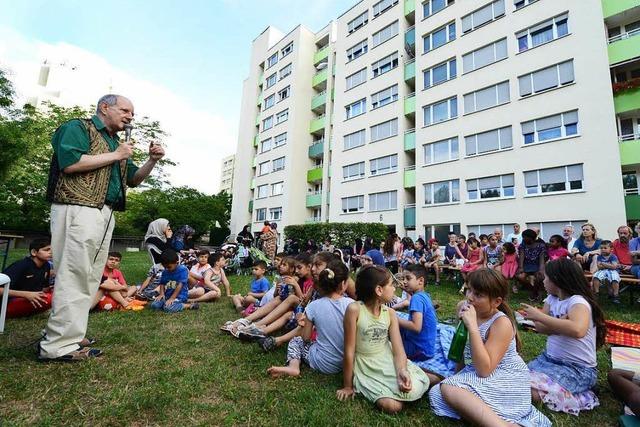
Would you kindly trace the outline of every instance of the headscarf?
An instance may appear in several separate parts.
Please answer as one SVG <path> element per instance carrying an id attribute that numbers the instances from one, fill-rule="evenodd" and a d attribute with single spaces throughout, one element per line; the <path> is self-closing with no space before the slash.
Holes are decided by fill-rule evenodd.
<path id="1" fill-rule="evenodd" d="M 192 235 L 195 233 L 195 229 L 188 225 L 184 225 L 179 228 L 175 234 L 174 234 L 173 239 L 174 245 L 176 242 L 183 243 L 184 243 L 184 241 L 187 237 Z"/>
<path id="2" fill-rule="evenodd" d="M 168 241 L 165 234 L 166 229 L 169 224 L 168 220 L 164 218 L 160 218 L 151 222 L 148 227 L 147 231 L 145 235 L 145 241 L 152 237 L 155 237 L 159 239 L 164 242 Z"/>

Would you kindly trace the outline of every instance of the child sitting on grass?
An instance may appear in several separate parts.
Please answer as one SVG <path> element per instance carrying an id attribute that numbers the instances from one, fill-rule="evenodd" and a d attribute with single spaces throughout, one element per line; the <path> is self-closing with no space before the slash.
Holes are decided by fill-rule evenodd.
<path id="1" fill-rule="evenodd" d="M 122 255 L 118 252 L 109 252 L 107 262 L 104 269 L 101 283 L 95 297 L 93 307 L 97 306 L 99 310 L 108 311 L 119 309 L 139 311 L 143 309 L 141 302 L 133 299 L 133 295 L 137 292 L 136 286 L 128 286 L 122 273 L 118 268 L 122 259 Z"/>
<path id="2" fill-rule="evenodd" d="M 239 313 L 251 304 L 257 304 L 269 289 L 269 282 L 264 276 L 267 269 L 267 264 L 263 261 L 258 261 L 252 266 L 252 271 L 254 278 L 251 283 L 251 291 L 244 297 L 240 294 L 232 295 L 232 302 L 234 306 Z"/>
<path id="3" fill-rule="evenodd" d="M 306 307 L 304 315 L 305 318 L 300 336 L 294 336 L 288 344 L 287 355 L 287 366 L 269 368 L 266 372 L 274 378 L 284 375 L 293 376 L 299 376 L 301 361 L 306 363 L 313 369 L 325 374 L 333 374 L 341 371 L 343 362 L 344 346 L 344 313 L 353 299 L 343 296 L 349 275 L 348 269 L 340 260 L 336 259 L 329 263 L 327 267 L 319 274 L 318 287 L 322 298 L 313 301 Z M 314 327 L 318 337 L 315 341 L 311 341 L 312 334 Z"/>
<path id="4" fill-rule="evenodd" d="M 425 261 L 424 265 L 429 272 L 429 269 L 433 269 L 435 276 L 435 285 L 438 286 L 440 285 L 440 273 L 443 262 L 438 240 L 434 238 L 429 239 L 429 250 L 430 256 L 428 261 Z"/>
<path id="5" fill-rule="evenodd" d="M 407 360 L 399 330 L 397 317 L 394 310 L 385 306 L 392 298 L 395 290 L 391 276 L 387 269 L 377 266 L 369 266 L 362 269 L 356 278 L 356 292 L 360 301 L 350 304 L 347 309 L 344 321 L 344 340 L 343 388 L 337 391 L 337 398 L 342 401 L 352 398 L 356 392 L 361 394 L 384 412 L 394 414 L 402 410 L 404 401 L 416 401 L 429 389 L 429 379 L 426 374 L 411 362 Z"/>
<path id="6" fill-rule="evenodd" d="M 146 300 L 148 301 L 153 300 L 157 297 L 158 293 L 157 289 L 160 284 L 160 280 L 162 272 L 165 268 L 159 263 L 151 266 L 144 281 L 141 285 L 136 294 L 136 297 L 141 300 Z"/>
<path id="7" fill-rule="evenodd" d="M 614 304 L 620 304 L 619 291 L 620 276 L 618 271 L 619 265 L 619 261 L 616 255 L 612 254 L 612 244 L 610 240 L 602 240 L 600 247 L 600 254 L 596 256 L 596 261 L 597 271 L 593 274 L 592 283 L 592 288 L 595 295 L 598 295 L 601 282 L 606 281 L 608 284 L 608 295 Z"/>
<path id="8" fill-rule="evenodd" d="M 208 261 L 210 254 L 208 250 L 201 250 L 197 252 L 197 258 L 198 262 L 192 266 L 189 272 L 189 286 L 191 290 L 196 286 L 204 287 L 204 280 L 203 276 L 206 271 L 211 268 Z"/>
<path id="9" fill-rule="evenodd" d="M 214 301 L 218 299 L 222 296 L 222 292 L 220 288 L 220 284 L 224 285 L 229 297 L 230 289 L 230 285 L 225 273 L 224 268 L 226 260 L 222 253 L 215 253 L 208 256 L 208 263 L 211 267 L 203 272 L 203 285 L 197 285 L 192 289 L 189 290 L 188 296 L 190 302 L 205 302 Z"/>
<path id="10" fill-rule="evenodd" d="M 164 268 L 160 279 L 159 294 L 151 305 L 152 309 L 173 313 L 190 309 L 194 310 L 199 308 L 199 303 L 187 303 L 188 285 L 188 268 L 179 264 L 179 258 L 176 252 L 171 249 L 166 249 L 160 256 L 160 261 Z"/>

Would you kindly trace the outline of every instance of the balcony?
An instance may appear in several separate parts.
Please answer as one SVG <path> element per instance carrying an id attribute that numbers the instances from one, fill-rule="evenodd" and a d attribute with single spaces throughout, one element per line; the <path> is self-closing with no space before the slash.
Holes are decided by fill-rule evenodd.
<path id="1" fill-rule="evenodd" d="M 405 32 L 405 46 L 406 46 L 411 49 L 414 53 L 415 55 L 415 28 L 416 27 L 412 26 Z"/>
<path id="2" fill-rule="evenodd" d="M 312 134 L 316 134 L 320 133 L 321 135 L 324 131 L 325 125 L 325 120 L 326 116 L 323 115 L 319 117 L 315 119 L 314 119 L 310 122 L 309 131 Z"/>
<path id="3" fill-rule="evenodd" d="M 602 0 L 603 15 L 605 19 L 623 12 L 629 9 L 639 6 L 637 0 Z"/>
<path id="4" fill-rule="evenodd" d="M 407 116 L 411 116 L 415 114 L 415 93 L 410 93 L 412 94 L 407 95 L 404 100 L 404 115 Z"/>
<path id="5" fill-rule="evenodd" d="M 407 17 L 415 13 L 415 0 L 404 0 L 404 13 L 405 17 Z"/>
<path id="6" fill-rule="evenodd" d="M 255 168 L 257 167 L 257 157 L 254 157 L 253 160 L 252 167 Z"/>
<path id="7" fill-rule="evenodd" d="M 640 195 L 638 195 L 638 189 L 625 189 L 625 194 L 624 198 L 625 202 L 625 209 L 627 220 L 640 220 Z"/>
<path id="8" fill-rule="evenodd" d="M 307 182 L 310 183 L 317 183 L 322 181 L 323 173 L 323 168 L 321 165 L 320 167 L 316 167 L 307 171 Z"/>
<path id="9" fill-rule="evenodd" d="M 250 189 L 253 190 L 255 187 L 255 179 L 254 177 L 251 181 L 250 185 Z"/>
<path id="10" fill-rule="evenodd" d="M 260 126 L 261 119 L 260 118 L 260 114 L 259 112 L 256 118 L 256 126 Z"/>
<path id="11" fill-rule="evenodd" d="M 327 95 L 326 91 L 324 91 L 319 94 L 314 96 L 312 99 L 311 104 L 311 108 L 314 112 L 318 113 L 322 113 L 325 111 L 326 105 Z"/>
<path id="12" fill-rule="evenodd" d="M 614 37 L 609 40 L 608 50 L 609 62 L 612 65 L 628 61 L 640 56 L 640 30 L 636 30 L 634 31 L 625 33 L 618 36 Z"/>
<path id="13" fill-rule="evenodd" d="M 259 145 L 259 135 L 256 135 L 254 138 L 253 145 L 254 147 L 258 147 Z"/>
<path id="14" fill-rule="evenodd" d="M 407 229 L 415 229 L 416 225 L 416 208 L 415 204 L 407 204 L 404 208 L 404 227 Z"/>
<path id="15" fill-rule="evenodd" d="M 323 60 L 327 59 L 329 52 L 329 45 L 326 46 L 315 53 L 313 58 L 314 64 L 315 65 L 319 63 Z"/>
<path id="16" fill-rule="evenodd" d="M 630 89 L 618 91 L 614 93 L 614 103 L 616 115 L 617 114 L 640 109 L 640 87 L 635 87 Z"/>
<path id="17" fill-rule="evenodd" d="M 324 153 L 324 141 L 322 138 L 321 140 L 315 141 L 309 146 L 308 153 L 308 157 L 311 158 L 315 158 L 322 157 Z"/>
<path id="18" fill-rule="evenodd" d="M 253 200 L 250 200 L 248 206 L 248 212 L 251 214 L 253 211 Z"/>
<path id="19" fill-rule="evenodd" d="M 415 150 L 415 129 L 410 129 L 406 131 L 405 130 L 404 139 L 404 150 L 406 151 L 410 151 Z"/>
<path id="20" fill-rule="evenodd" d="M 317 207 L 321 206 L 322 200 L 322 192 L 317 192 L 306 196 L 306 207 L 309 208 Z"/>
<path id="21" fill-rule="evenodd" d="M 626 166 L 640 164 L 640 136 L 636 135 L 629 135 L 627 139 L 623 137 L 619 145 L 621 163 L 622 166 Z"/>
<path id="22" fill-rule="evenodd" d="M 262 103 L 263 99 L 263 95 L 262 93 L 258 96 L 257 100 L 257 104 L 258 108 Z"/>
<path id="23" fill-rule="evenodd" d="M 321 217 L 315 216 L 313 217 L 307 218 L 305 221 L 306 224 L 318 223 L 321 222 Z"/>
<path id="24" fill-rule="evenodd" d="M 403 180 L 404 186 L 404 188 L 414 188 L 415 186 L 416 176 L 415 165 L 411 166 L 409 166 L 405 167 Z"/>
<path id="25" fill-rule="evenodd" d="M 413 85 L 415 82 L 415 60 L 412 59 L 412 60 L 405 63 L 404 68 L 404 78 L 405 82 L 406 82 Z"/>
<path id="26" fill-rule="evenodd" d="M 326 84 L 328 76 L 328 70 L 325 68 L 314 75 L 312 79 L 312 87 L 316 89 L 320 89 L 324 90 L 326 88 Z"/>

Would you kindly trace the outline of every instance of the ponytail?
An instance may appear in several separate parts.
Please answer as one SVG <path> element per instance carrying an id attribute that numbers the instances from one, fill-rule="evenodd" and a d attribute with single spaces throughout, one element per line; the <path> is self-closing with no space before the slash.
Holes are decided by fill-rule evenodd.
<path id="1" fill-rule="evenodd" d="M 519 354 L 522 349 L 522 342 L 518 330 L 518 326 L 513 311 L 506 301 L 504 301 L 498 306 L 498 310 L 504 313 L 508 317 L 512 324 L 514 329 L 516 345 L 516 349 Z"/>

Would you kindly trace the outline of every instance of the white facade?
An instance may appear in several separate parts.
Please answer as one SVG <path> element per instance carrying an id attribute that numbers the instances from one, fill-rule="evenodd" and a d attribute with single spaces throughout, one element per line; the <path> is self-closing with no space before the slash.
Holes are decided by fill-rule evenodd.
<path id="1" fill-rule="evenodd" d="M 593 222 L 602 236 L 613 237 L 617 226 L 626 223 L 617 135 L 601 0 L 525 1 L 504 0 L 476 2 L 457 0 L 410 2 L 367 0 L 358 3 L 334 21 L 335 41 L 330 36 L 327 66 L 336 75 L 328 77 L 325 88 L 334 101 L 327 99 L 324 129 L 310 136 L 309 121 L 319 115 L 308 107 L 322 86 L 311 90 L 314 51 L 325 44 L 300 27 L 270 48 L 257 53 L 257 38 L 253 52 L 259 63 L 294 38 L 295 68 L 292 77 L 301 87 L 291 93 L 299 111 L 291 107 L 289 127 L 299 129 L 298 152 L 287 144 L 286 153 L 294 156 L 299 167 L 281 172 L 285 188 L 281 226 L 309 221 L 311 215 L 322 221 L 342 222 L 363 221 L 384 223 L 402 234 L 444 237 L 448 231 L 481 233 L 502 225 L 507 233 L 513 223 L 541 227 L 545 239 L 567 223 Z M 324 145 L 322 178 L 306 176 L 314 164 L 305 151 L 310 142 L 323 136 L 332 143 Z M 234 194 L 234 209 L 252 197 L 247 179 Z M 258 198 L 254 188 L 253 230 L 260 227 L 255 208 L 272 206 L 276 200 Z M 243 105 L 255 104 L 259 91 L 255 84 L 245 90 Z M 237 159 L 251 159 L 251 152 L 242 153 L 252 142 L 240 139 Z M 250 128 L 256 114 L 243 114 L 241 129 Z M 310 203 L 319 207 L 305 208 L 316 189 L 323 195 Z M 256 186 L 274 179 L 256 176 Z M 236 170 L 247 169 L 246 161 L 237 163 Z M 258 154 L 258 163 L 270 155 Z M 291 123 L 292 114 L 301 121 Z M 235 200 L 243 192 L 244 202 Z M 309 37 L 294 37 L 302 32 Z"/>
<path id="2" fill-rule="evenodd" d="M 220 191 L 224 191 L 230 194 L 234 193 L 233 192 L 233 178 L 235 155 L 231 155 L 222 159 L 221 164 L 221 174 Z"/>

